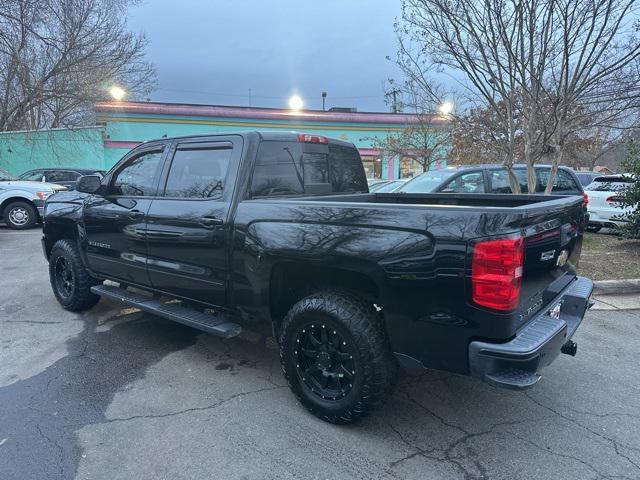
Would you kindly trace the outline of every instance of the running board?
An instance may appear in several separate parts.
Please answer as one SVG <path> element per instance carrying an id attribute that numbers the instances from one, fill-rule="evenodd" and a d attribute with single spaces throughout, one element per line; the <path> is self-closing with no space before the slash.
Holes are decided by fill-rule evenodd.
<path id="1" fill-rule="evenodd" d="M 212 315 L 196 311 L 179 305 L 169 304 L 111 285 L 99 285 L 91 287 L 92 293 L 128 306 L 137 308 L 141 310 L 212 334 L 224 338 L 230 338 L 239 335 L 241 331 L 241 326 L 228 320 L 223 314 Z"/>

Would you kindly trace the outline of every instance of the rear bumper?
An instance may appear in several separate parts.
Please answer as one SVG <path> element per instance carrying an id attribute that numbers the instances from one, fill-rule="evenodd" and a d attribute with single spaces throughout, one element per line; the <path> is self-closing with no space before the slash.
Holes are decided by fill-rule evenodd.
<path id="1" fill-rule="evenodd" d="M 616 225 L 621 226 L 628 222 L 620 219 L 620 216 L 628 212 L 621 210 L 598 210 L 589 212 L 589 224 L 594 225 L 599 225 L 604 226 L 611 225 L 615 226 Z"/>
<path id="2" fill-rule="evenodd" d="M 540 371 L 556 359 L 562 347 L 574 334 L 591 304 L 590 300 L 594 283 L 586 277 L 578 277 L 552 300 L 546 308 L 529 322 L 511 341 L 504 343 L 493 343 L 481 341 L 472 341 L 469 346 L 469 366 L 471 375 L 491 384 L 512 389 L 526 389 L 536 384 L 541 378 Z M 550 315 L 551 310 L 560 304 L 560 318 L 555 318 Z"/>

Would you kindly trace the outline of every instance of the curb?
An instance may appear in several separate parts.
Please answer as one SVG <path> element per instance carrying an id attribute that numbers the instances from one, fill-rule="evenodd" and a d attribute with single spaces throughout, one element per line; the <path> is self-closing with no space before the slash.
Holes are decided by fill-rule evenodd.
<path id="1" fill-rule="evenodd" d="M 626 280 L 612 280 L 594 281 L 594 285 L 593 294 L 623 294 L 640 293 L 640 279 L 628 279 Z"/>

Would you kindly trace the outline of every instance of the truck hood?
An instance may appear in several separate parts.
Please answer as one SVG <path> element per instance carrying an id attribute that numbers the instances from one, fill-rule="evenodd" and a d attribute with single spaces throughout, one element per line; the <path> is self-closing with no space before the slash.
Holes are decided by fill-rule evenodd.
<path id="1" fill-rule="evenodd" d="M 31 181 L 17 180 L 10 180 L 8 181 L 0 181 L 0 189 L 17 189 L 26 190 L 32 192 L 47 190 L 52 190 L 55 192 L 67 190 L 64 186 L 52 183 L 44 182 Z"/>

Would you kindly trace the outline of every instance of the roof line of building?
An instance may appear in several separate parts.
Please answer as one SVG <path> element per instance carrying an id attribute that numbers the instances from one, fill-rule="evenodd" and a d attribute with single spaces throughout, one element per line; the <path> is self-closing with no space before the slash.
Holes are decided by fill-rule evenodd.
<path id="1" fill-rule="evenodd" d="M 294 111 L 289 109 L 212 105 L 148 102 L 105 101 L 96 103 L 95 112 L 102 112 L 132 114 L 168 115 L 187 116 L 261 119 L 274 120 L 280 119 L 325 122 L 354 123 L 407 124 L 419 123 L 426 116 L 417 114 L 401 113 L 363 112 L 344 112 L 309 110 Z M 442 125 L 449 123 L 447 119 L 434 113 L 430 120 L 433 124 Z"/>

